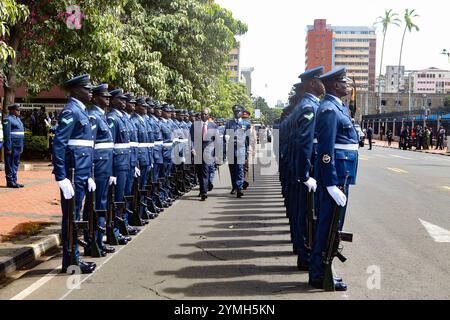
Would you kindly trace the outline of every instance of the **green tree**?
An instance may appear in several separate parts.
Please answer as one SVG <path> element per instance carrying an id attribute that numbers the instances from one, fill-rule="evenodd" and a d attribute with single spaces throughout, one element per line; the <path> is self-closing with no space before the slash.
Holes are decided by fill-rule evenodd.
<path id="1" fill-rule="evenodd" d="M 413 22 L 414 17 L 415 18 L 420 16 L 415 13 L 415 9 L 409 10 L 411 9 L 405 9 L 404 18 L 405 26 L 403 34 L 401 43 L 399 59 L 398 70 L 400 70 L 401 63 L 403 50 L 404 43 L 406 32 L 408 30 L 410 34 L 413 30 L 419 31 L 419 27 Z M 400 89 L 400 77 L 398 77 L 397 84 L 397 99 L 395 100 L 399 101 Z"/>
<path id="2" fill-rule="evenodd" d="M 381 79 L 383 63 L 384 54 L 385 42 L 387 31 L 389 26 L 392 25 L 400 26 L 401 21 L 398 17 L 398 13 L 394 13 L 392 9 L 385 9 L 384 16 L 379 16 L 376 21 L 374 25 L 381 25 L 383 29 L 383 37 L 381 57 L 380 66 L 379 76 L 378 93 L 379 94 L 378 101 L 378 111 L 381 112 Z"/>
<path id="3" fill-rule="evenodd" d="M 2 40 L 2 39 L 10 36 L 10 27 L 14 26 L 16 23 L 20 23 L 25 21 L 29 14 L 28 8 L 24 5 L 20 4 L 17 4 L 15 0 L 2 0 L 0 3 L 0 63 L 6 62 L 8 58 L 15 58 L 15 49 Z"/>

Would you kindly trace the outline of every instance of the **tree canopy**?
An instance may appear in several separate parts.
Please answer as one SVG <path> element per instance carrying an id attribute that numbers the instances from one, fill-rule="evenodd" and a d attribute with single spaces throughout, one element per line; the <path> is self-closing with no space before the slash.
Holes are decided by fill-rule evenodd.
<path id="1" fill-rule="evenodd" d="M 199 110 L 203 107 L 211 107 L 218 116 L 227 116 L 231 114 L 231 104 L 239 103 L 250 109 L 252 105 L 241 84 L 229 83 L 224 65 L 228 60 L 231 49 L 238 45 L 235 37 L 247 32 L 247 26 L 239 20 L 234 19 L 230 11 L 204 0 L 147 1 L 143 0 L 89 0 L 79 1 L 79 7 L 69 6 L 69 0 L 38 0 L 26 1 L 16 0 L 28 6 L 29 20 L 22 20 L 11 29 L 11 33 L 5 36 L 5 42 L 18 53 L 3 68 L 11 88 L 5 88 L 5 105 L 14 100 L 14 88 L 25 83 L 31 97 L 78 74 L 89 73 L 94 83 L 107 82 L 113 87 L 120 87 L 139 95 L 149 95 L 158 100 L 174 104 L 178 107 Z"/>

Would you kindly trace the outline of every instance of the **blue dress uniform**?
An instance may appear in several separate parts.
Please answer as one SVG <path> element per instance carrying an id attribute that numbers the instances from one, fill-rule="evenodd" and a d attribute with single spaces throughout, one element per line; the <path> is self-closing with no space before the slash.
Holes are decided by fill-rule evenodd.
<path id="1" fill-rule="evenodd" d="M 310 283 L 320 283 L 324 278 L 323 252 L 326 248 L 333 211 L 336 203 L 328 192 L 327 187 L 338 186 L 344 186 L 346 195 L 348 200 L 348 185 L 355 185 L 356 179 L 358 160 L 358 136 L 351 119 L 348 109 L 338 97 L 327 94 L 319 107 L 317 114 L 316 127 L 318 143 L 318 158 L 317 162 L 318 168 L 317 176 L 320 190 L 320 209 L 318 213 L 317 227 L 315 241 L 311 258 L 310 269 L 309 273 L 310 279 Z M 329 81 L 338 77 L 345 77 L 345 68 L 338 68 L 326 74 L 321 77 L 323 82 Z M 340 218 L 340 230 L 342 230 L 345 214 L 346 205 Z"/>
<path id="2" fill-rule="evenodd" d="M 80 212 L 84 196 L 87 189 L 88 181 L 92 174 L 94 138 L 89 119 L 88 113 L 84 104 L 74 97 L 70 97 L 68 102 L 64 107 L 59 116 L 58 124 L 53 142 L 53 171 L 56 181 L 60 182 L 66 179 L 70 180 L 74 179 L 75 203 L 75 221 L 80 221 Z M 68 230 L 68 217 L 71 212 L 68 212 L 68 202 L 64 200 L 63 192 L 61 191 L 62 222 L 63 256 L 62 269 L 63 273 L 71 263 L 68 248 L 67 234 Z M 71 79 L 64 84 L 65 88 L 69 89 L 82 86 L 87 89 L 91 89 L 88 74 Z M 74 255 L 83 272 L 92 272 L 95 268 L 95 264 L 87 265 L 79 260 L 78 242 L 74 242 Z M 74 178 L 71 174 L 71 169 L 74 169 Z"/>
<path id="3" fill-rule="evenodd" d="M 292 166 L 291 186 L 292 190 L 291 194 L 292 200 L 292 232 L 294 248 L 298 255 L 298 267 L 307 270 L 310 260 L 310 250 L 306 244 L 306 221 L 308 188 L 303 184 L 313 177 L 310 175 L 314 159 L 315 125 L 316 115 L 320 102 L 319 98 L 310 93 L 305 93 L 303 98 L 290 117 L 291 143 L 290 142 L 292 156 L 291 160 Z M 324 67 L 319 67 L 308 70 L 299 76 L 304 84 L 313 79 L 319 77 L 323 72 Z"/>
<path id="4" fill-rule="evenodd" d="M 115 202 L 123 202 L 127 178 L 130 171 L 131 161 L 130 134 L 125 119 L 127 116 L 120 110 L 113 108 L 107 115 L 108 125 L 110 128 L 114 142 L 113 163 L 113 176 L 117 178 L 117 184 L 115 190 Z M 123 95 L 123 89 L 117 89 L 110 92 L 113 100 L 116 97 L 123 100 L 127 100 L 127 97 Z M 116 236 L 120 236 L 118 227 L 115 224 L 115 231 Z"/>
<path id="5" fill-rule="evenodd" d="M 148 126 L 149 124 L 149 129 L 152 133 L 151 138 L 153 138 L 153 147 L 152 151 L 153 158 L 152 181 L 152 183 L 158 183 L 159 174 L 160 170 L 163 165 L 163 141 L 162 132 L 160 126 L 159 119 L 152 114 L 148 114 L 147 120 Z M 147 101 L 155 108 L 161 108 L 156 102 L 149 100 L 151 101 Z"/>
<path id="6" fill-rule="evenodd" d="M 133 185 L 135 174 L 139 164 L 138 160 L 139 146 L 138 138 L 137 129 L 134 124 L 131 120 L 131 115 L 123 111 L 124 115 L 123 119 L 126 125 L 126 127 L 129 133 L 130 141 L 130 168 L 128 172 L 125 188 L 125 196 L 133 196 Z M 135 104 L 134 95 L 131 93 L 124 94 L 127 98 L 127 103 Z M 128 227 L 128 214 L 129 213 L 125 212 L 124 217 L 125 222 Z"/>
<path id="7" fill-rule="evenodd" d="M 17 175 L 19 164 L 20 156 L 23 151 L 24 143 L 24 127 L 20 118 L 10 113 L 3 121 L 4 146 L 5 152 L 5 172 L 7 184 L 7 187 L 16 188 L 23 187 L 23 185 L 17 183 Z M 20 110 L 20 104 L 13 104 L 8 107 L 9 110 Z"/>
<path id="8" fill-rule="evenodd" d="M 173 145 L 172 126 L 171 122 L 167 119 L 161 118 L 159 122 L 161 130 L 163 141 L 163 157 L 164 169 L 163 174 L 166 178 L 171 176 L 172 166 L 172 149 Z M 163 111 L 169 112 L 171 110 L 169 105 L 163 106 Z"/>
<path id="9" fill-rule="evenodd" d="M 140 181 L 140 189 L 143 190 L 147 184 L 147 180 L 151 167 L 150 151 L 151 153 L 150 135 L 153 135 L 149 129 L 148 124 L 144 117 L 136 113 L 130 118 L 132 122 L 137 129 L 137 135 L 139 144 L 138 147 L 138 159 L 139 167 L 141 172 Z M 145 107 L 147 106 L 145 102 L 142 98 L 137 102 Z M 141 207 L 140 217 L 143 217 L 143 213 L 144 207 Z"/>
<path id="10" fill-rule="evenodd" d="M 94 176 L 96 185 L 95 198 L 95 210 L 107 211 L 108 187 L 109 179 L 113 174 L 113 160 L 114 142 L 106 117 L 106 113 L 100 107 L 93 105 L 88 112 L 94 137 L 95 137 L 94 152 L 94 156 L 93 160 L 94 164 Z M 107 84 L 103 84 L 93 89 L 93 95 L 100 95 L 110 97 Z M 96 235 L 97 246 L 102 250 L 106 249 L 103 243 L 104 232 L 100 230 L 97 230 Z M 98 225 L 103 228 L 105 228 L 106 222 L 106 217 L 99 215 L 98 218 Z M 85 209 L 83 216 L 84 221 L 88 218 L 88 214 Z"/>
<path id="11" fill-rule="evenodd" d="M 250 129 L 250 125 L 247 121 L 240 119 L 234 119 L 227 121 L 225 127 L 225 131 L 227 135 L 231 129 L 234 133 L 234 144 L 232 140 L 228 142 L 228 146 L 234 146 L 234 150 L 233 152 L 234 156 L 233 163 L 229 163 L 229 167 L 231 178 L 232 186 L 233 190 L 242 190 L 244 181 L 244 168 L 245 158 L 247 151 L 247 147 L 245 142 L 242 138 L 245 136 L 245 132 Z M 224 138 L 224 143 L 226 146 L 225 136 Z M 225 153 L 228 148 L 224 148 Z"/>

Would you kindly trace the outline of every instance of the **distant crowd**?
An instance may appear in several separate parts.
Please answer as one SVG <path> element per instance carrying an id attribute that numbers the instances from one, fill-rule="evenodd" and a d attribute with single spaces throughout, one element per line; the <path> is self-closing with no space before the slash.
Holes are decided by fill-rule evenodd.
<path id="1" fill-rule="evenodd" d="M 403 127 L 400 133 L 400 147 L 404 146 L 410 148 L 414 146 L 417 150 L 426 150 L 434 148 L 433 141 L 436 140 L 435 149 L 443 150 L 445 146 L 444 147 L 444 142 L 446 135 L 446 130 L 441 126 L 435 133 L 431 127 L 422 126 L 418 125 L 410 130 L 409 126 Z"/>

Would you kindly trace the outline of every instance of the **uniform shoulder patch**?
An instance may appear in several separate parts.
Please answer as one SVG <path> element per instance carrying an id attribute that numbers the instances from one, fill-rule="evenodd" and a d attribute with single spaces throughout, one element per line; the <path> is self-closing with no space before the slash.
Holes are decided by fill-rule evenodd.
<path id="1" fill-rule="evenodd" d="M 8 120 L 4 120 L 3 123 L 3 124 L 7 125 L 8 124 Z"/>
<path id="2" fill-rule="evenodd" d="M 309 121 L 311 121 L 314 117 L 314 113 L 312 112 L 308 114 L 305 114 L 304 117 Z"/>
<path id="3" fill-rule="evenodd" d="M 326 154 L 324 154 L 322 158 L 322 162 L 326 164 L 329 164 L 331 162 L 331 158 L 330 155 Z"/>

